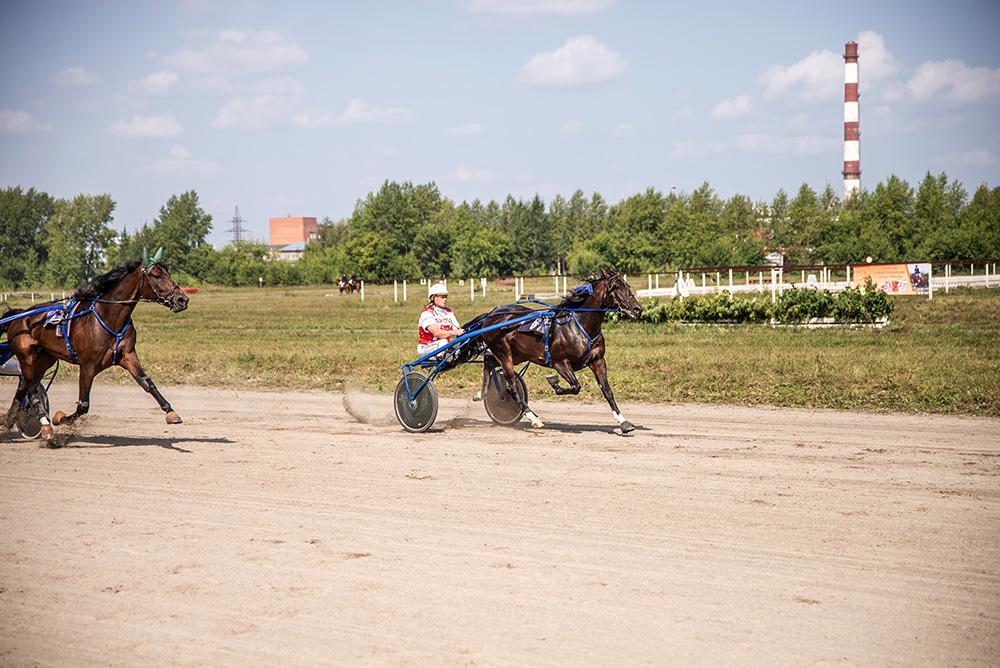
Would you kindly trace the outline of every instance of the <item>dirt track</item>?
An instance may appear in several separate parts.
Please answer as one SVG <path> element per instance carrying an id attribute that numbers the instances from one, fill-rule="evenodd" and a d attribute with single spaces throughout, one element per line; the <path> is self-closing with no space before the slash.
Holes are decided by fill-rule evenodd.
<path id="1" fill-rule="evenodd" d="M 186 422 L 168 428 L 152 400 L 136 387 L 97 386 L 91 415 L 65 447 L 49 451 L 30 441 L 0 440 L 0 665 L 297 665 L 308 664 L 527 665 L 718 664 L 787 665 L 841 664 L 1000 665 L 1000 420 L 695 406 L 624 405 L 625 415 L 641 428 L 628 438 L 613 433 L 607 406 L 565 402 L 532 402 L 548 426 L 542 431 L 493 427 L 479 403 L 444 399 L 435 432 L 405 435 L 391 417 L 390 398 L 350 396 L 347 404 L 366 424 L 347 414 L 343 395 L 162 388 Z M 54 387 L 54 408 L 71 408 L 75 389 Z"/>

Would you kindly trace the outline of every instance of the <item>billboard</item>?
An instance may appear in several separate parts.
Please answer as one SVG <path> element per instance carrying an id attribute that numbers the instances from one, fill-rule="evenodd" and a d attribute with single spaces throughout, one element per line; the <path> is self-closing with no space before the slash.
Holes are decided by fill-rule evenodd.
<path id="1" fill-rule="evenodd" d="M 875 286 L 886 293 L 902 295 L 913 294 L 928 295 L 930 291 L 931 263 L 908 263 L 904 264 L 859 265 L 851 266 L 853 284 L 859 288 L 863 288 L 867 278 L 871 278 Z"/>

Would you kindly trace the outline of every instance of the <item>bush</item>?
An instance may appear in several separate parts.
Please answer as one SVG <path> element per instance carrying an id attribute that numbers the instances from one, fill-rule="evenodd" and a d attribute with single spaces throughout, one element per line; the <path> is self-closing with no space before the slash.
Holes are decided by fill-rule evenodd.
<path id="1" fill-rule="evenodd" d="M 833 318 L 839 322 L 858 323 L 872 323 L 889 316 L 893 306 L 885 294 L 869 282 L 864 289 L 849 288 L 839 294 L 809 289 L 788 289 L 772 304 L 769 297 L 739 297 L 726 292 L 682 299 L 678 297 L 666 302 L 651 300 L 643 304 L 642 322 L 657 324 L 669 322 L 744 323 L 758 323 L 772 321 L 780 323 L 802 323 L 814 318 Z M 619 321 L 617 314 L 612 314 L 612 321 Z"/>

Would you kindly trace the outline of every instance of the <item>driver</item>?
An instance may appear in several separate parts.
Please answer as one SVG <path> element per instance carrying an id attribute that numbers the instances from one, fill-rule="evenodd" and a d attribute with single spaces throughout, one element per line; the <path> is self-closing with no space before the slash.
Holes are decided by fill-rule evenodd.
<path id="1" fill-rule="evenodd" d="M 418 338 L 417 353 L 421 357 L 448 344 L 448 342 L 464 333 L 452 309 L 447 306 L 448 288 L 442 283 L 436 283 L 429 288 L 429 302 L 420 314 L 418 324 Z"/>

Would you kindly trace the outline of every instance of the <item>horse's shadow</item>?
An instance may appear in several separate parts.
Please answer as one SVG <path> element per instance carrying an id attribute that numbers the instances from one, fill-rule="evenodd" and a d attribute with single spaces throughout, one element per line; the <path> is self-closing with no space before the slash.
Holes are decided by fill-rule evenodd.
<path id="1" fill-rule="evenodd" d="M 230 444 L 235 442 L 227 438 L 168 438 L 146 437 L 127 437 L 103 435 L 95 435 L 91 436 L 70 436 L 65 443 L 58 447 L 63 448 L 82 448 L 93 449 L 127 447 L 157 447 L 182 453 L 192 453 L 193 451 L 178 447 L 176 443 L 180 442 L 219 443 Z"/>

